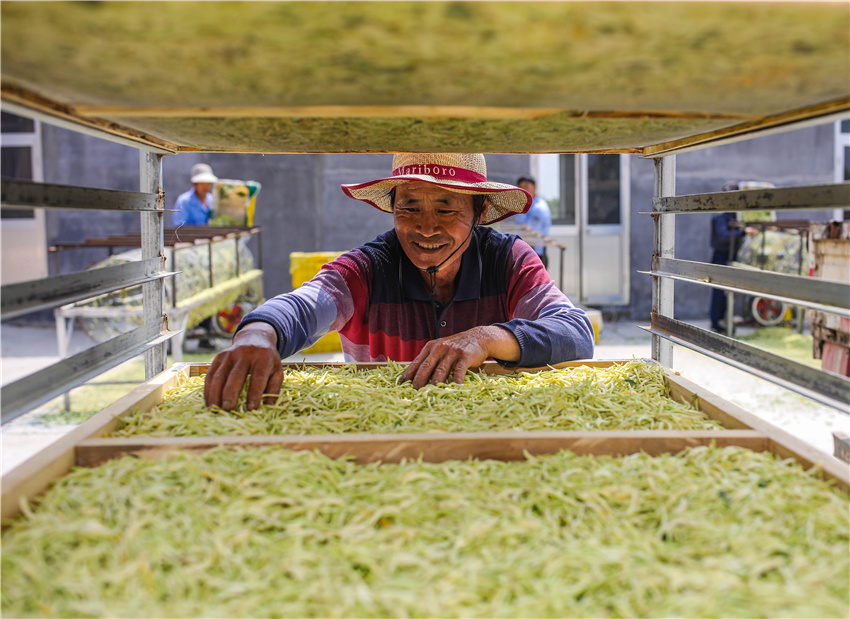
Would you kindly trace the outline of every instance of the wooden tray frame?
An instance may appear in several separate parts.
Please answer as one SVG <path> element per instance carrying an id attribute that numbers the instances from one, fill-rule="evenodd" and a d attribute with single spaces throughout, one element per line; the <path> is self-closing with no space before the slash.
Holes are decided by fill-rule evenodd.
<path id="1" fill-rule="evenodd" d="M 679 452 L 686 448 L 701 445 L 738 446 L 757 451 L 770 451 L 783 458 L 793 458 L 807 468 L 818 467 L 825 478 L 833 480 L 846 492 L 850 493 L 850 466 L 678 375 L 668 368 L 664 369 L 673 399 L 690 401 L 696 396 L 701 410 L 709 417 L 720 422 L 725 430 L 695 431 L 676 430 L 600 431 L 535 431 L 375 434 L 105 438 L 119 426 L 119 418 L 137 409 L 148 410 L 163 400 L 166 392 L 182 383 L 186 378 L 200 375 L 208 369 L 208 363 L 179 363 L 141 385 L 10 471 L 0 479 L 2 518 L 6 523 L 19 514 L 21 501 L 34 498 L 75 466 L 97 466 L 111 459 L 127 455 L 157 459 L 172 450 L 204 451 L 221 445 L 244 446 L 278 445 L 295 450 L 317 450 L 331 457 L 354 456 L 358 462 L 391 462 L 419 458 L 431 462 L 472 457 L 505 460 L 522 460 L 525 452 L 538 456 L 566 448 L 579 454 L 622 455 L 643 452 L 653 455 Z M 506 369 L 490 361 L 482 367 L 490 374 L 507 374 L 547 368 Z M 581 366 L 606 367 L 626 361 L 583 361 L 558 364 L 558 368 Z M 386 365 L 379 363 L 362 363 L 357 366 L 367 369 Z M 342 363 L 311 363 L 306 365 L 339 367 Z M 305 364 L 285 364 L 285 367 L 300 367 Z"/>

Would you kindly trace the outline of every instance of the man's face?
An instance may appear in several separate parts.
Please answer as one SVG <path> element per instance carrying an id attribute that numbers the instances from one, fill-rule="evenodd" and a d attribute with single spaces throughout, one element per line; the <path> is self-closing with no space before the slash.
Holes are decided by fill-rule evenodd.
<path id="1" fill-rule="evenodd" d="M 528 181 L 523 181 L 518 184 L 518 186 L 528 192 L 532 197 L 536 197 L 536 185 Z"/>
<path id="2" fill-rule="evenodd" d="M 198 195 L 206 196 L 210 192 L 212 188 L 212 183 L 194 183 L 194 186 Z"/>
<path id="3" fill-rule="evenodd" d="M 453 192 L 425 183 L 408 183 L 397 187 L 393 211 L 395 229 L 405 254 L 420 269 L 438 265 L 460 247 L 448 262 L 439 269 L 443 273 L 453 273 L 459 267 L 473 221 L 474 212 L 472 196 Z"/>

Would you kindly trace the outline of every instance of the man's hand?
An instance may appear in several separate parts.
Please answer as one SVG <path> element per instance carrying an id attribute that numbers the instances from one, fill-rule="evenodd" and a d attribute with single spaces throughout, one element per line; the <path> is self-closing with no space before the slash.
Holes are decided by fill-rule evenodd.
<path id="1" fill-rule="evenodd" d="M 206 375 L 204 396 L 207 406 L 218 406 L 225 410 L 231 410 L 237 405 L 238 397 L 250 373 L 251 378 L 247 396 L 247 408 L 251 410 L 256 409 L 260 404 L 263 394 L 276 395 L 280 392 L 283 379 L 281 360 L 277 347 L 277 336 L 273 327 L 267 323 L 255 322 L 247 325 L 235 335 L 231 346 L 217 355 L 213 361 Z"/>
<path id="2" fill-rule="evenodd" d="M 403 379 L 412 381 L 413 386 L 418 389 L 429 383 L 434 384 L 445 382 L 450 374 L 454 383 L 462 383 L 468 368 L 480 366 L 487 358 L 491 357 L 506 361 L 516 361 L 520 359 L 520 347 L 514 335 L 507 329 L 497 326 L 474 327 L 474 328 L 448 337 L 430 341 L 404 372 Z"/>

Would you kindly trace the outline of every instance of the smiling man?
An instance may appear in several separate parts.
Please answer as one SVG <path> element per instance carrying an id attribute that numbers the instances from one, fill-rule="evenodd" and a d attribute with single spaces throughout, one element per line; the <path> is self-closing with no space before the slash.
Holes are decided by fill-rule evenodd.
<path id="1" fill-rule="evenodd" d="M 283 377 L 281 359 L 309 346 L 328 331 L 339 331 L 346 360 L 411 362 L 403 376 L 416 387 L 448 381 L 462 382 L 465 372 L 491 358 L 509 367 L 533 367 L 592 357 L 594 337 L 590 319 L 555 286 L 534 250 L 515 235 L 505 235 L 482 226 L 528 210 L 532 197 L 520 188 L 487 180 L 484 155 L 401 153 L 394 156 L 392 177 L 341 187 L 347 195 L 393 215 L 394 229 L 326 264 L 314 278 L 295 291 L 272 298 L 243 319 L 230 347 L 216 356 L 206 377 L 205 396 L 207 404 L 232 409 L 249 374 L 248 408 L 257 408 L 263 395 L 279 393 Z"/>

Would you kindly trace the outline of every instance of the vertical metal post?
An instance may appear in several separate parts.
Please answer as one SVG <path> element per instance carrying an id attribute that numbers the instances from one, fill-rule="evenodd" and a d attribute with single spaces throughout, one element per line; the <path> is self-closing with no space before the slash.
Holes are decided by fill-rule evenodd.
<path id="1" fill-rule="evenodd" d="M 59 308 L 54 311 L 54 316 L 56 323 L 58 352 L 60 359 L 65 359 L 68 355 L 70 337 L 74 318 L 67 320 L 64 316 L 59 314 Z M 70 399 L 70 391 L 66 391 L 63 395 L 63 405 L 65 411 L 69 411 L 71 406 Z"/>
<path id="2" fill-rule="evenodd" d="M 171 307 L 177 308 L 178 298 L 177 277 L 175 274 L 172 278 L 172 292 Z M 172 272 L 177 273 L 178 269 L 177 262 L 177 247 L 176 245 L 172 247 L 171 256 L 172 254 L 172 264 L 171 268 Z"/>
<path id="3" fill-rule="evenodd" d="M 803 230 L 798 229 L 797 232 L 799 239 L 797 258 L 798 268 L 797 275 L 802 276 L 803 274 L 803 263 L 802 263 L 804 247 L 804 239 Z M 804 323 L 805 307 L 798 305 L 797 308 L 797 332 L 802 334 L 804 329 Z"/>
<path id="4" fill-rule="evenodd" d="M 579 297 L 578 301 L 582 303 L 586 297 L 585 293 L 588 287 L 585 276 L 588 271 L 585 267 L 584 260 L 585 239 L 589 217 L 589 199 L 587 187 L 588 183 L 588 154 L 579 154 L 575 159 L 575 165 L 576 181 L 575 185 L 576 197 L 576 212 L 577 246 L 579 269 L 579 276 L 578 287 Z"/>
<path id="5" fill-rule="evenodd" d="M 142 259 L 160 258 L 160 268 L 164 270 L 165 261 L 164 248 L 164 224 L 163 219 L 164 197 L 161 181 L 161 155 L 140 150 L 140 192 L 158 194 L 157 211 L 141 213 L 141 231 Z M 143 300 L 143 315 L 145 323 L 164 321 L 164 284 L 162 278 L 142 284 Z M 161 343 L 145 351 L 145 379 L 149 380 L 166 369 L 166 343 Z"/>
<path id="6" fill-rule="evenodd" d="M 653 260 L 660 258 L 675 258 L 675 214 L 653 214 L 655 229 L 655 242 Z M 653 285 L 652 310 L 653 314 L 672 318 L 674 313 L 674 281 L 668 278 L 653 277 Z M 656 185 L 656 197 L 675 196 L 675 179 L 676 167 L 675 156 L 668 156 L 655 159 Z M 673 357 L 673 343 L 659 336 L 652 335 L 652 359 L 668 367 L 672 367 Z"/>
<path id="7" fill-rule="evenodd" d="M 565 246 L 561 245 L 559 249 L 559 285 L 561 291 L 564 292 L 564 286 L 563 282 L 564 270 Z"/>

